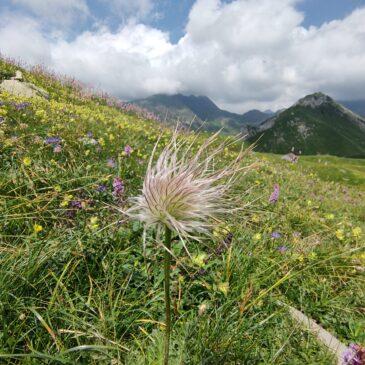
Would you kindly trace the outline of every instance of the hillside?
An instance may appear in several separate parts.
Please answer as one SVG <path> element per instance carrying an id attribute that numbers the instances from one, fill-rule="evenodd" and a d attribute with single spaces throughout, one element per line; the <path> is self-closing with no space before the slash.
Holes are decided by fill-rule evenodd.
<path id="1" fill-rule="evenodd" d="M 365 118 L 365 100 L 353 100 L 351 101 L 339 101 L 338 103 L 344 106 L 353 112 Z"/>
<path id="2" fill-rule="evenodd" d="M 306 155 L 321 154 L 327 154 L 339 156 L 354 157 L 365 157 L 365 120 L 337 103 L 331 98 L 321 93 L 317 93 L 304 97 L 291 107 L 285 110 L 278 115 L 269 119 L 260 125 L 258 132 L 248 139 L 252 142 L 257 141 L 257 150 L 283 154 L 289 152 L 293 147 L 295 151 Z"/>
<path id="3" fill-rule="evenodd" d="M 24 80 L 46 91 L 48 97 L 26 98 L 0 91 L 0 364 L 29 364 L 148 365 L 161 364 L 164 329 L 163 248 L 156 231 L 149 231 L 144 237 L 142 224 L 130 220 L 122 212 L 131 205 L 130 198 L 140 192 L 149 158 L 157 140 L 156 155 L 160 153 L 171 137 L 171 131 L 141 112 L 110 98 L 90 93 L 73 80 L 56 76 L 39 67 L 29 71 L 23 70 Z M 224 222 L 216 222 L 212 237 L 201 242 L 188 242 L 189 256 L 178 238 L 173 239 L 171 271 L 173 321 L 171 365 L 184 364 L 334 364 L 333 355 L 309 332 L 292 319 L 285 304 L 291 305 L 301 310 L 346 344 L 364 342 L 364 291 L 363 278 L 365 263 L 363 239 L 365 203 L 365 166 L 362 161 L 330 157 L 307 157 L 292 165 L 271 154 L 249 153 L 240 162 L 248 171 L 236 180 L 232 196 L 242 208 Z M 236 142 L 214 158 L 214 164 L 228 166 L 242 148 Z M 179 138 L 196 148 L 203 143 L 207 134 L 180 133 Z M 5 78 L 13 77 L 20 66 L 0 59 L 0 69 Z M 275 202 L 270 200 L 275 185 L 281 188 Z"/>
<path id="4" fill-rule="evenodd" d="M 187 96 L 180 94 L 173 95 L 159 94 L 143 99 L 131 101 L 131 103 L 139 106 L 159 116 L 160 120 L 170 125 L 174 124 L 178 121 L 185 125 L 189 125 L 193 120 L 192 128 L 195 129 L 201 128 L 206 131 L 216 131 L 222 128 L 224 133 L 229 134 L 235 134 L 246 130 L 247 125 L 256 126 L 273 114 L 262 112 L 258 110 L 252 110 L 241 115 L 223 110 L 219 108 L 207 96 L 195 96 L 193 95 Z"/>

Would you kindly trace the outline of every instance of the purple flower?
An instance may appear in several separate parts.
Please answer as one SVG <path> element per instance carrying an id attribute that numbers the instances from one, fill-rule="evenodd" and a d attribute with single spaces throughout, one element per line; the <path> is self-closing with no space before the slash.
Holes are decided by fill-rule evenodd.
<path id="1" fill-rule="evenodd" d="M 92 138 L 93 136 L 92 132 L 88 131 L 86 135 L 87 135 L 88 138 Z"/>
<path id="2" fill-rule="evenodd" d="M 61 142 L 61 138 L 57 136 L 52 136 L 54 137 L 48 137 L 44 140 L 45 144 L 51 145 L 49 144 L 57 145 Z"/>
<path id="3" fill-rule="evenodd" d="M 113 158 L 109 158 L 107 161 L 107 166 L 111 168 L 115 168 L 116 167 L 116 163 L 114 159 Z"/>
<path id="4" fill-rule="evenodd" d="M 102 184 L 101 184 L 96 187 L 96 191 L 102 193 L 102 192 L 106 192 L 107 188 L 106 185 Z"/>
<path id="5" fill-rule="evenodd" d="M 281 234 L 280 233 L 275 231 L 276 232 L 272 232 L 271 236 L 273 239 L 277 239 L 281 238 Z"/>
<path id="6" fill-rule="evenodd" d="M 346 365 L 364 365 L 365 363 L 365 347 L 352 343 L 351 343 L 347 349 L 343 354 L 343 364 Z"/>
<path id="7" fill-rule="evenodd" d="M 16 104 L 14 105 L 15 109 L 19 111 L 23 110 L 32 104 L 28 103 L 29 102 L 21 102 L 23 103 Z"/>
<path id="8" fill-rule="evenodd" d="M 124 184 L 122 180 L 118 177 L 115 177 L 113 181 L 113 194 L 115 197 L 119 197 L 123 194 L 124 190 Z"/>
<path id="9" fill-rule="evenodd" d="M 76 209 L 82 209 L 82 205 L 81 201 L 75 200 L 74 200 L 70 202 L 71 207 L 75 208 Z"/>
<path id="10" fill-rule="evenodd" d="M 132 150 L 131 146 L 127 145 L 124 147 L 124 151 L 128 157 L 129 155 L 130 157 L 130 153 L 131 154 L 133 150 Z"/>
<path id="11" fill-rule="evenodd" d="M 269 203 L 271 203 L 272 204 L 277 202 L 277 201 L 279 197 L 280 188 L 278 184 L 275 184 L 274 187 L 274 189 L 271 195 L 270 194 Z"/>
<path id="12" fill-rule="evenodd" d="M 53 148 L 53 152 L 55 153 L 59 153 L 62 152 L 62 148 L 61 145 L 57 145 Z"/>
<path id="13" fill-rule="evenodd" d="M 280 253 L 285 253 L 288 249 L 288 247 L 286 246 L 278 246 L 277 249 Z"/>

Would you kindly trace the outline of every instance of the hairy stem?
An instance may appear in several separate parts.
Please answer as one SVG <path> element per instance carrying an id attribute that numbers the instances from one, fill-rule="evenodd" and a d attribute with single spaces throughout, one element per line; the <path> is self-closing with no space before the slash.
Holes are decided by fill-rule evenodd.
<path id="1" fill-rule="evenodd" d="M 165 232 L 165 242 L 164 265 L 164 277 L 165 299 L 165 313 L 166 317 L 165 328 L 164 354 L 164 365 L 169 365 L 169 355 L 171 324 L 171 316 L 170 281 L 171 253 L 170 255 L 171 247 L 171 236 L 172 232 L 166 225 Z"/>

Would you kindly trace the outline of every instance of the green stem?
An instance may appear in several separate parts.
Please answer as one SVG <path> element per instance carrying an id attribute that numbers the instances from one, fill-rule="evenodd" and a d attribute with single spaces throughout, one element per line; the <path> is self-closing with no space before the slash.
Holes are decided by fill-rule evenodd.
<path id="1" fill-rule="evenodd" d="M 164 265 L 164 277 L 165 299 L 165 313 L 166 317 L 165 328 L 164 354 L 164 365 L 169 365 L 169 350 L 171 326 L 171 316 L 170 281 L 171 253 L 170 255 L 171 247 L 171 238 L 172 232 L 166 225 L 165 230 L 165 242 Z"/>

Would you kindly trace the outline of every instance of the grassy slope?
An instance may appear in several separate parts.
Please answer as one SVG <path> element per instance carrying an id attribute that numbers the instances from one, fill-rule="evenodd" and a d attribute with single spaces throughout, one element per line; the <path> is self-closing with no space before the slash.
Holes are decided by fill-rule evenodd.
<path id="1" fill-rule="evenodd" d="M 284 154 L 289 152 L 294 145 L 296 151 L 301 150 L 303 154 L 307 155 L 320 154 L 329 154 L 337 156 L 354 157 L 365 157 L 365 133 L 356 125 L 349 122 L 346 125 L 343 121 L 343 116 L 335 111 L 333 107 L 329 105 L 325 105 L 315 109 L 308 107 L 297 105 L 281 113 L 278 118 L 273 127 L 265 131 L 259 141 L 257 148 L 258 150 Z M 310 133 L 306 137 L 298 130 L 297 125 L 304 123 L 301 121 L 305 121 L 305 125 L 308 129 Z"/>
<path id="2" fill-rule="evenodd" d="M 34 100 L 21 111 L 16 107 L 22 100 L 1 93 L 0 115 L 6 119 L 0 127 L 0 319 L 0 356 L 5 363 L 37 364 L 41 363 L 130 364 L 160 364 L 163 314 L 162 266 L 162 250 L 154 245 L 152 236 L 148 235 L 146 256 L 142 251 L 142 226 L 125 220 L 116 208 L 140 188 L 148 156 L 160 133 L 155 124 L 106 106 L 104 101 L 81 97 L 72 89 L 44 76 L 27 74 L 27 78 L 50 91 L 52 101 Z M 290 303 L 314 318 L 345 342 L 364 342 L 364 278 L 361 270 L 364 266 L 363 237 L 354 237 L 353 228 L 364 227 L 365 210 L 364 193 L 359 190 L 362 180 L 339 180 L 336 170 L 343 168 L 358 172 L 363 177 L 363 164 L 324 157 L 334 172 L 323 175 L 322 163 L 309 157 L 292 166 L 272 155 L 252 154 L 245 163 L 256 162 L 258 167 L 237 184 L 236 192 L 242 196 L 242 204 L 251 203 L 248 208 L 227 223 L 233 234 L 233 245 L 221 253 L 215 251 L 222 237 L 201 247 L 193 243 L 189 247 L 193 256 L 204 253 L 207 260 L 192 262 L 177 242 L 173 250 L 179 258 L 173 271 L 174 335 L 174 363 L 195 364 L 332 364 L 331 357 L 311 336 L 292 323 L 284 308 L 277 305 L 278 300 Z M 112 194 L 112 180 L 119 175 L 126 185 L 123 200 L 118 202 Z M 62 152 L 56 153 L 43 140 L 48 136 L 61 136 Z M 266 203 L 275 182 L 281 185 L 281 197 L 276 205 Z M 227 163 L 236 153 L 233 148 L 222 156 L 220 163 Z M 131 156 L 126 156 L 121 152 L 128 143 L 133 149 Z M 199 317 L 198 306 L 207 303 L 207 312 Z M 272 230 L 281 232 L 282 238 L 271 239 Z M 115 158 L 115 168 L 107 166 L 107 158 Z M 161 145 L 169 138 L 169 132 L 164 129 Z M 102 183 L 107 191 L 100 193 L 95 189 Z M 13 67 L 0 61 L 2 68 L 11 71 Z M 81 210 L 72 206 L 72 201 L 81 202 Z M 278 246 L 286 246 L 288 250 L 280 254 Z M 88 131 L 98 143 L 92 144 Z"/>

